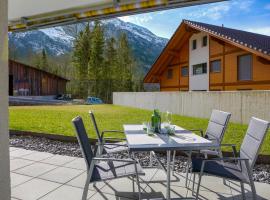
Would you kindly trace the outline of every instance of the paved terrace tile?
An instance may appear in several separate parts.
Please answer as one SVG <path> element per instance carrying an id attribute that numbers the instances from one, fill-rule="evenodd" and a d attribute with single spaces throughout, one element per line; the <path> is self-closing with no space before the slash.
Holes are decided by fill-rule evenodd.
<path id="1" fill-rule="evenodd" d="M 66 156 L 55 155 L 42 152 L 32 151 L 16 148 L 12 148 L 10 152 L 13 156 L 11 163 L 11 174 L 12 200 L 80 200 L 81 198 L 86 177 L 85 164 L 83 158 L 78 158 Z M 132 178 L 122 178 L 103 182 L 98 182 L 94 187 L 93 183 L 89 185 L 88 199 L 99 200 L 123 200 L 138 199 L 137 188 L 135 184 L 135 194 L 133 191 Z M 223 179 L 211 176 L 203 176 L 202 180 L 202 184 L 200 192 L 200 199 L 224 199 L 228 200 L 241 199 L 240 186 L 237 182 L 226 180 L 226 185 L 223 185 Z M 141 189 L 143 199 L 165 199 L 166 195 L 166 175 L 162 170 L 151 168 L 144 168 L 146 175 L 141 177 Z M 177 199 L 194 199 L 194 195 L 191 190 L 192 186 L 192 181 L 190 181 L 189 189 L 185 188 L 185 174 L 181 173 L 175 173 L 171 179 L 171 197 Z M 255 183 L 258 195 L 258 199 L 270 199 L 270 185 L 262 183 Z M 247 199 L 251 199 L 251 194 L 249 186 L 245 186 Z M 195 182 L 198 181 L 196 177 Z M 195 190 L 197 185 L 195 183 Z"/>

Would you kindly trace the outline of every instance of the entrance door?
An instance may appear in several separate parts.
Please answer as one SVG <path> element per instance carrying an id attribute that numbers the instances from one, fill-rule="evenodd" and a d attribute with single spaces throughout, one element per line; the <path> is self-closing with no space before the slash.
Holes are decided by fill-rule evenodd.
<path id="1" fill-rule="evenodd" d="M 13 75 L 9 75 L 9 96 L 13 96 Z"/>

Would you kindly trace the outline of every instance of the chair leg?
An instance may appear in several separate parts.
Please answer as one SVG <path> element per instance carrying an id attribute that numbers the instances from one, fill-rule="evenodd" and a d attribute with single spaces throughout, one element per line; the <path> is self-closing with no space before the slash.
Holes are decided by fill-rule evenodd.
<path id="1" fill-rule="evenodd" d="M 150 152 L 150 156 L 149 167 L 153 167 L 153 156 L 151 150 Z"/>
<path id="2" fill-rule="evenodd" d="M 256 190 L 255 187 L 254 182 L 251 178 L 250 183 L 250 185 L 252 193 L 253 200 L 256 200 L 257 198 Z"/>
<path id="3" fill-rule="evenodd" d="M 245 200 L 246 199 L 245 196 L 245 192 L 244 183 L 242 182 L 240 182 L 242 195 L 242 199 Z"/>
<path id="4" fill-rule="evenodd" d="M 218 154 L 220 158 L 223 158 L 223 155 L 221 149 L 219 150 L 219 154 Z M 223 178 L 223 184 L 226 185 L 226 180 L 227 179 Z"/>
<path id="5" fill-rule="evenodd" d="M 136 176 L 136 180 L 138 188 L 138 190 L 139 200 L 141 200 L 141 191 L 139 179 L 138 173 Z"/>
<path id="6" fill-rule="evenodd" d="M 203 173 L 203 171 L 201 171 L 199 177 L 197 188 L 196 198 L 194 199 L 198 200 L 199 192 L 201 181 Z"/>
<path id="7" fill-rule="evenodd" d="M 189 152 L 188 155 L 188 159 L 186 169 L 186 180 L 185 185 L 187 188 L 188 181 L 188 177 L 189 171 L 191 160 L 191 152 Z"/>
<path id="8" fill-rule="evenodd" d="M 172 175 L 174 175 L 175 169 L 174 171 L 175 165 L 175 161 L 176 151 L 173 152 L 172 165 Z"/>
<path id="9" fill-rule="evenodd" d="M 91 176 L 90 175 L 89 170 L 87 173 L 87 176 L 85 184 L 83 193 L 82 200 L 86 200 L 87 198 L 88 190 Z"/>
<path id="10" fill-rule="evenodd" d="M 132 181 L 133 193 L 135 193 L 135 178 L 136 177 L 132 176 Z"/>
<path id="11" fill-rule="evenodd" d="M 192 196 L 194 194 L 194 190 L 195 184 L 196 173 L 193 173 L 193 179 L 192 192 Z"/>

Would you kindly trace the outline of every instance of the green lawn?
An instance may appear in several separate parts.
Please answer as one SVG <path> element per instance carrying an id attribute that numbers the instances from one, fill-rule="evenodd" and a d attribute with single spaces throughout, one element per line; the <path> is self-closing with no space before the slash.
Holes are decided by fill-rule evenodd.
<path id="1" fill-rule="evenodd" d="M 15 130 L 20 130 L 37 132 L 63 135 L 74 136 L 74 131 L 71 122 L 72 118 L 78 115 L 83 117 L 88 133 L 91 137 L 95 137 L 94 131 L 88 115 L 88 110 L 93 110 L 95 114 L 100 130 L 109 129 L 122 130 L 122 124 L 142 123 L 144 121 L 150 121 L 150 117 L 153 112 L 134 108 L 111 105 L 96 105 L 92 106 L 84 105 L 69 105 L 67 106 L 29 106 L 11 107 L 9 108 L 10 118 L 10 129 Z M 247 125 L 243 125 L 232 123 L 230 123 L 224 138 L 224 143 L 233 143 L 238 145 L 238 150 L 241 143 L 247 127 Z M 188 129 L 196 129 L 200 128 L 205 130 L 209 119 L 205 119 L 173 115 L 173 123 Z M 270 155 L 270 135 L 268 134 L 262 149 L 262 154 L 266 154 Z M 123 137 L 123 134 L 117 134 L 116 137 Z"/>

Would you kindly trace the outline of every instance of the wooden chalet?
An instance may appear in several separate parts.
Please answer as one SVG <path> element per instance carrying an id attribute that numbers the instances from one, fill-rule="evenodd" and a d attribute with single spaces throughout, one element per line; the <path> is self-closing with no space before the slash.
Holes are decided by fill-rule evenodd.
<path id="1" fill-rule="evenodd" d="M 242 90 L 270 90 L 270 37 L 264 35 L 218 26 L 197 22 L 187 20 L 183 20 L 182 22 L 144 79 L 144 83 L 160 83 L 160 91 L 203 91 Z"/>

